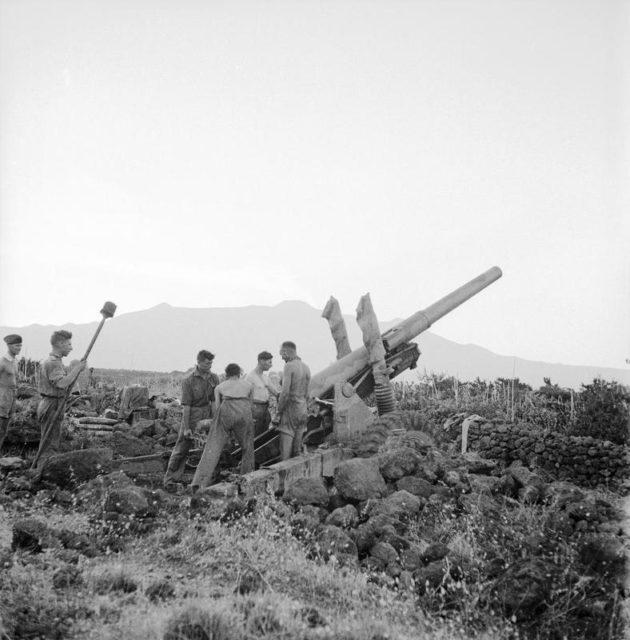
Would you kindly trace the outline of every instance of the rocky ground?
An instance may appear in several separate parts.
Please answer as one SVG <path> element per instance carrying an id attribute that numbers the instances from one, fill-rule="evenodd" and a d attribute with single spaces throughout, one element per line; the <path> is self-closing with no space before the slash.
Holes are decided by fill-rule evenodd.
<path id="1" fill-rule="evenodd" d="M 508 466 L 472 453 L 460 455 L 422 431 L 396 429 L 374 432 L 354 445 L 355 456 L 339 464 L 332 478 L 302 479 L 290 484 L 282 496 L 242 496 L 236 483 L 230 491 L 172 495 L 160 489 L 160 474 L 132 478 L 115 469 L 117 458 L 160 451 L 173 437 L 177 408 L 163 403 L 156 418 L 113 424 L 111 431 L 90 432 L 78 426 L 89 408 L 68 422 L 66 451 L 48 461 L 39 478 L 28 472 L 29 446 L 0 462 L 0 637 L 15 638 L 303 638 L 517 638 L 623 638 L 624 627 L 626 541 L 622 492 L 587 489 L 515 462 Z"/>

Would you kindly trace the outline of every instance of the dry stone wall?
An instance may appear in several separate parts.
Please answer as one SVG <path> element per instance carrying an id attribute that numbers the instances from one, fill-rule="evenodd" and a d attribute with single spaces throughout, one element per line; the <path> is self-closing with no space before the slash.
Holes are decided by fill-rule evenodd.
<path id="1" fill-rule="evenodd" d="M 557 479 L 571 481 L 582 486 L 606 486 L 617 489 L 630 475 L 627 448 L 609 441 L 588 437 L 568 436 L 547 431 L 528 424 L 496 424 L 488 422 L 474 422 L 468 426 L 467 449 L 476 451 L 483 457 L 504 461 L 508 464 L 516 460 L 547 470 Z M 450 425 L 449 430 L 459 447 L 461 443 L 461 420 L 458 424 Z"/>

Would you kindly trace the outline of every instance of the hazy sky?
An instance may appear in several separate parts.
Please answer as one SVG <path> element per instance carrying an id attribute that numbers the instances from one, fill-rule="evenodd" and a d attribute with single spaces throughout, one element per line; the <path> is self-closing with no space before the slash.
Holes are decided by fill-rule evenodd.
<path id="1" fill-rule="evenodd" d="M 503 268 L 503 278 L 434 326 L 435 333 L 458 342 L 472 342 L 501 354 L 558 362 L 626 368 L 630 353 L 630 99 L 630 3 L 618 0 L 438 1 L 212 1 L 0 0 L 0 326 L 97 321 L 103 300 L 116 301 L 119 315 L 165 302 L 184 307 L 270 305 L 297 298 L 322 309 L 330 294 L 337 296 L 345 313 L 353 314 L 361 295 L 369 291 L 380 320 L 411 315 L 495 264 Z"/>

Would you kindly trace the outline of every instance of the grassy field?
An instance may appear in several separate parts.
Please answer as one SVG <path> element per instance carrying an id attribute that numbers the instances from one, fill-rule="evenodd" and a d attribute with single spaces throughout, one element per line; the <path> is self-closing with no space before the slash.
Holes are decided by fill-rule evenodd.
<path id="1" fill-rule="evenodd" d="M 34 556 L 19 558 L 4 576 L 2 591 L 5 600 L 14 600 L 12 609 L 28 610 L 29 621 L 35 620 L 43 627 L 57 627 L 59 637 L 153 639 L 166 637 L 227 639 L 246 638 L 338 638 L 359 639 L 428 637 L 433 638 L 467 637 L 439 621 L 431 621 L 415 607 L 413 596 L 377 585 L 356 569 L 310 559 L 302 543 L 294 537 L 285 522 L 275 515 L 276 505 L 259 505 L 254 513 L 231 524 L 188 519 L 186 511 L 175 506 L 169 523 L 140 539 L 130 536 L 116 552 L 70 564 L 53 550 Z M 89 532 L 91 524 L 77 515 L 57 513 L 53 509 L 45 514 L 63 526 Z M 56 578 L 71 566 L 74 583 L 55 588 Z M 41 517 L 46 508 L 35 510 Z M 507 637 L 493 633 L 490 637 Z"/>
<path id="2" fill-rule="evenodd" d="M 107 507 L 116 486 L 94 492 L 99 480 L 71 489 L 45 484 L 37 486 L 19 471 L 0 476 L 0 638 L 84 639 L 248 640 L 256 638 L 318 640 L 380 640 L 484 638 L 615 639 L 624 637 L 628 612 L 625 564 L 619 553 L 627 547 L 625 490 L 583 489 L 583 500 L 610 515 L 595 522 L 574 520 L 550 501 L 524 502 L 513 493 L 478 494 L 464 488 L 468 479 L 455 482 L 445 466 L 430 483 L 446 497 L 425 501 L 418 516 L 405 521 L 404 539 L 392 530 L 391 541 L 401 543 L 400 559 L 385 566 L 362 554 L 355 558 L 323 547 L 320 535 L 327 512 L 317 507 L 294 508 L 270 495 L 224 502 L 220 509 L 198 507 L 190 497 L 143 488 L 149 507 L 140 514 L 120 508 L 115 518 Z M 472 412 L 503 420 L 525 420 L 567 433 L 578 426 L 581 415 L 595 416 L 592 397 L 560 393 L 556 388 L 541 394 L 512 383 L 467 387 L 446 379 L 418 385 L 397 385 L 398 404 L 422 413 L 423 421 L 435 432 L 453 412 Z M 437 546 L 448 547 L 444 573 L 434 582 L 420 578 L 433 562 L 414 572 L 404 570 L 409 549 L 422 555 Z M 124 384 L 147 384 L 155 394 L 177 388 L 179 374 L 125 373 Z M 427 479 L 451 454 L 435 451 L 416 474 Z M 616 404 L 609 399 L 598 411 L 610 425 Z M 358 506 L 360 521 L 368 521 L 369 501 Z M 16 543 L 16 531 L 35 531 L 26 542 Z M 116 384 L 114 374 L 99 372 L 102 384 Z M 535 603 L 528 608 L 520 605 L 528 599 Z"/>
<path id="3" fill-rule="evenodd" d="M 87 506 L 61 507 L 40 491 L 32 501 L 19 502 L 4 508 L 0 534 L 0 548 L 4 552 L 0 598 L 4 638 L 183 639 L 339 639 L 350 640 L 482 638 L 623 638 L 622 606 L 608 601 L 619 590 L 611 588 L 612 575 L 585 574 L 578 560 L 580 545 L 579 540 L 553 539 L 546 560 L 556 573 L 549 602 L 532 617 L 507 616 L 493 588 L 498 583 L 479 574 L 476 580 L 449 581 L 421 594 L 414 582 L 405 583 L 380 572 L 367 570 L 354 562 L 325 560 L 306 532 L 296 533 L 295 519 L 285 504 L 267 497 L 222 522 L 201 515 L 191 518 L 186 498 L 160 496 L 162 515 L 149 531 L 134 531 L 133 526 L 118 529 L 98 519 L 98 513 Z M 471 566 L 481 567 L 494 552 L 507 550 L 512 563 L 532 556 L 532 533 L 546 531 L 552 514 L 548 508 L 522 505 L 501 510 L 501 526 L 490 528 L 483 516 L 457 517 L 444 509 L 437 519 L 436 536 Z M 7 552 L 13 522 L 30 516 L 43 520 L 55 531 L 69 530 L 95 542 L 98 549 L 85 555 L 49 541 L 39 554 L 28 551 Z M 592 609 L 610 612 L 604 626 L 592 624 L 601 618 L 585 615 Z"/>

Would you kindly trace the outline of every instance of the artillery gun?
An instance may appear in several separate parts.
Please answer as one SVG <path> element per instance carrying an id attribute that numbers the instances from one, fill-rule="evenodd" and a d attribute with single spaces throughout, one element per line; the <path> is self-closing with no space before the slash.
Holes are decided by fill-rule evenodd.
<path id="1" fill-rule="evenodd" d="M 362 432 L 365 426 L 374 419 L 374 410 L 364 402 L 374 393 L 377 414 L 383 415 L 396 409 L 391 380 L 406 370 L 415 368 L 420 352 L 417 344 L 411 341 L 441 318 L 500 278 L 503 272 L 497 267 L 493 267 L 450 293 L 425 309 L 415 313 L 381 335 L 368 297 L 364 296 L 360 304 L 361 313 L 357 318 L 363 330 L 364 346 L 350 352 L 340 312 L 330 314 L 327 307 L 322 315 L 328 318 L 337 347 L 338 360 L 312 377 L 309 389 L 311 415 L 304 440 L 305 445 L 318 445 L 331 433 L 339 443 Z M 279 460 L 279 433 L 273 429 L 255 437 L 255 461 L 257 467 L 269 465 Z M 158 469 L 162 470 L 170 452 L 116 461 L 118 466 L 129 473 L 132 469 L 146 471 Z M 240 447 L 226 453 L 228 466 L 234 466 L 241 457 Z M 190 451 L 200 454 L 202 450 Z"/>
<path id="2" fill-rule="evenodd" d="M 380 335 L 368 337 L 364 328 L 364 346 L 349 352 L 345 326 L 341 327 L 340 312 L 332 322 L 328 304 L 322 315 L 328 318 L 338 350 L 338 360 L 312 377 L 309 389 L 311 413 L 304 441 L 306 445 L 319 445 L 328 434 L 334 434 L 337 441 L 344 441 L 361 432 L 366 423 L 373 419 L 375 413 L 364 401 L 374 393 L 378 414 L 382 415 L 395 409 L 393 390 L 389 381 L 408 369 L 414 369 L 421 352 L 412 340 L 425 331 L 441 318 L 500 278 L 502 274 L 500 267 L 492 267 L 423 310 L 417 312 Z M 278 459 L 277 433 L 270 431 L 257 437 L 255 443 L 257 465 L 270 464 Z M 370 307 L 367 314 L 371 320 L 372 327 L 377 326 L 376 318 Z M 241 450 L 237 449 L 231 453 L 236 459 Z"/>

